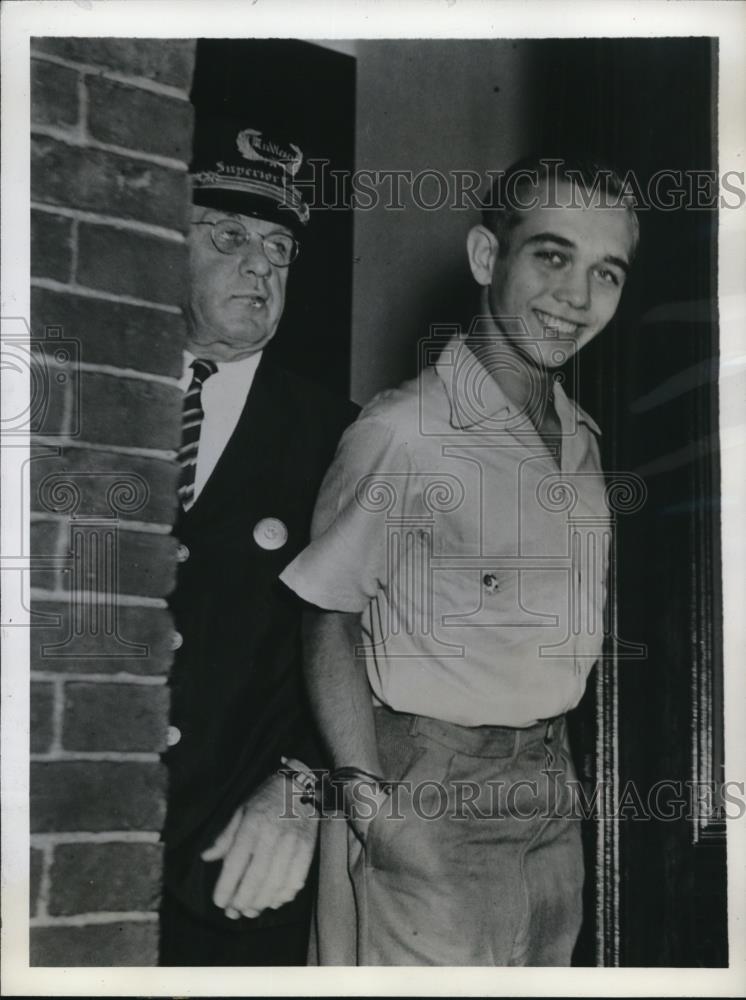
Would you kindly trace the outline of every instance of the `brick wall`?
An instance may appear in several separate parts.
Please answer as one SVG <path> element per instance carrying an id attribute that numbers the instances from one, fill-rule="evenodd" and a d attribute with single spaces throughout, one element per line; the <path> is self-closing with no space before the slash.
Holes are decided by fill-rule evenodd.
<path id="1" fill-rule="evenodd" d="M 168 692 L 165 684 L 175 638 L 164 598 L 174 584 L 175 544 L 169 533 L 174 517 L 181 396 L 175 381 L 181 373 L 186 252 L 184 237 L 189 195 L 186 168 L 191 144 L 192 110 L 188 100 L 195 51 L 190 41 L 38 38 L 32 43 L 31 290 L 32 349 L 38 361 L 32 395 L 33 438 L 30 471 L 32 577 L 31 688 L 31 965 L 148 965 L 156 962 L 161 857 L 158 837 L 164 814 L 165 775 L 158 755 L 167 741 Z"/>

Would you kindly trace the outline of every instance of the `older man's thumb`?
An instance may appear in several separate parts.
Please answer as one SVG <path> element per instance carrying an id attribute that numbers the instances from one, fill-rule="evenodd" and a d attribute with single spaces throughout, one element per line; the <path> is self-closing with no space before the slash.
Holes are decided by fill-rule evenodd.
<path id="1" fill-rule="evenodd" d="M 201 858 L 205 861 L 214 861 L 225 857 L 233 842 L 241 819 L 242 810 L 239 809 L 234 815 L 224 830 L 220 833 L 211 846 L 204 850 L 201 854 Z"/>

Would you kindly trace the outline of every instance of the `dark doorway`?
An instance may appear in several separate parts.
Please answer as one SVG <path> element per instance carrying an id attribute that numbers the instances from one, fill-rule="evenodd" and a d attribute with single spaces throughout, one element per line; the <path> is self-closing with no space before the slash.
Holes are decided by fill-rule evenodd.
<path id="1" fill-rule="evenodd" d="M 588 788 L 599 788 L 608 812 L 585 825 L 589 874 L 585 924 L 574 960 L 579 965 L 668 966 L 727 966 L 725 833 L 716 797 L 723 766 L 718 424 L 717 419 L 718 333 L 716 272 L 717 196 L 717 42 L 707 38 L 550 40 L 535 43 L 537 145 L 547 150 L 592 149 L 635 178 L 653 205 L 640 213 L 641 248 L 615 324 L 580 356 L 575 395 L 603 427 L 604 466 L 609 477 L 631 473 L 640 478 L 642 498 L 617 514 L 607 653 L 573 719 L 575 752 Z"/>

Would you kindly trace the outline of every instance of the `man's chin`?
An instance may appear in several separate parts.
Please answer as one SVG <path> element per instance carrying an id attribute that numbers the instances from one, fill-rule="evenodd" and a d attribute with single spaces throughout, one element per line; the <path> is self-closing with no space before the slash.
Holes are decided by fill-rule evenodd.
<path id="1" fill-rule="evenodd" d="M 256 336 L 236 338 L 227 337 L 221 340 L 202 343 L 187 342 L 187 349 L 196 356 L 220 362 L 228 362 L 243 359 L 261 351 L 272 340 L 272 335 L 265 332 L 262 336 L 257 332 Z"/>

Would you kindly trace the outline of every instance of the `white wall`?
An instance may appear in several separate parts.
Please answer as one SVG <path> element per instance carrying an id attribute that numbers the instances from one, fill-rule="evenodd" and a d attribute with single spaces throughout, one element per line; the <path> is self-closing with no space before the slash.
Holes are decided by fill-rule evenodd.
<path id="1" fill-rule="evenodd" d="M 526 151 L 527 85 L 529 66 L 525 43 L 508 41 L 362 40 L 352 43 L 357 60 L 356 170 L 398 169 L 451 171 L 501 169 Z M 475 287 L 468 271 L 464 248 L 466 233 L 479 217 L 477 212 L 452 210 L 424 211 L 407 198 L 405 211 L 392 211 L 381 204 L 373 210 L 355 212 L 351 394 L 357 402 L 366 402 L 373 393 L 416 373 L 416 339 L 427 334 L 429 324 L 455 322 L 461 317 L 463 297 Z M 433 184 L 422 189 L 426 199 L 438 196 Z"/>

